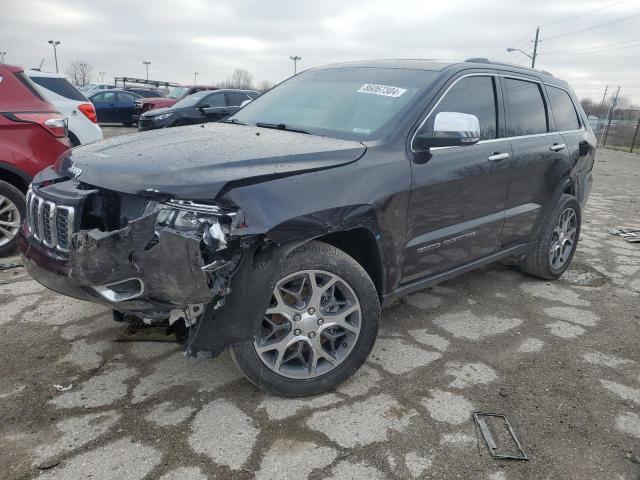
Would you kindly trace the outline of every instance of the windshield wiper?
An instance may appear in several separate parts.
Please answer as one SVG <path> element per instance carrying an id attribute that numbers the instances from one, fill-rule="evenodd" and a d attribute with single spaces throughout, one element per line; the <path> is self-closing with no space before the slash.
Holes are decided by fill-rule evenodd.
<path id="1" fill-rule="evenodd" d="M 300 133 L 306 134 L 310 134 L 310 132 L 302 129 L 287 127 L 287 125 L 283 123 L 270 123 L 256 122 L 254 126 L 265 128 L 269 128 L 283 130 Z"/>
<path id="2" fill-rule="evenodd" d="M 241 122 L 234 118 L 232 118 L 230 119 L 224 120 L 220 123 L 228 123 L 240 125 L 246 125 L 246 123 Z"/>

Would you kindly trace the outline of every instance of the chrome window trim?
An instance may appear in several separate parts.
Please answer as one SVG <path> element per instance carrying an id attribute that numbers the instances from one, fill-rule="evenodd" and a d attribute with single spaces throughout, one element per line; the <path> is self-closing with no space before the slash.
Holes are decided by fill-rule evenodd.
<path id="1" fill-rule="evenodd" d="M 471 73 L 459 77 L 452 82 L 428 113 L 420 124 L 416 129 L 414 133 L 411 138 L 410 145 L 410 149 L 412 153 L 416 153 L 413 148 L 413 144 L 418 131 L 419 131 L 430 117 L 434 110 L 439 106 L 442 101 L 453 87 L 460 81 L 465 78 L 472 77 L 480 76 L 489 77 L 495 77 L 499 75 L 492 73 Z M 440 149 L 445 148 L 452 148 L 450 147 L 435 147 Z"/>
<path id="2" fill-rule="evenodd" d="M 491 76 L 496 77 L 509 78 L 526 81 L 540 85 L 547 85 L 561 89 L 568 93 L 575 109 L 575 103 L 570 91 L 565 88 L 543 81 L 514 75 L 499 73 L 473 73 L 464 75 L 456 79 L 445 91 L 438 101 L 432 108 L 417 128 L 412 136 L 410 144 L 410 149 L 412 153 L 416 153 L 412 146 L 416 135 L 429 118 L 433 112 L 456 83 L 464 78 L 476 76 Z M 481 140 L 475 144 L 495 143 L 501 141 L 510 141 L 518 139 L 538 137 L 568 133 L 572 133 L 581 132 L 587 130 L 581 120 L 581 128 L 576 130 L 562 131 L 553 131 L 536 134 L 523 135 L 517 136 L 503 137 L 492 139 Z M 456 148 L 465 148 L 468 146 L 451 146 L 447 147 L 434 147 L 429 150 L 434 151 Z"/>

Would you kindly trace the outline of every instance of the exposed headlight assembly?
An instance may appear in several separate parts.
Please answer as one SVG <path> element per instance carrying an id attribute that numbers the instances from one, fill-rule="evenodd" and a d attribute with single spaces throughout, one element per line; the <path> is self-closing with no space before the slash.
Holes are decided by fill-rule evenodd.
<path id="1" fill-rule="evenodd" d="M 167 118 L 168 118 L 174 114 L 172 113 L 166 113 L 164 114 L 158 115 L 153 117 L 154 120 L 163 120 Z"/>
<path id="2" fill-rule="evenodd" d="M 228 237 L 235 212 L 223 209 L 216 205 L 204 204 L 181 200 L 170 200 L 166 202 L 149 202 L 146 213 L 159 212 L 156 223 L 156 228 L 169 228 L 187 234 L 201 235 L 204 243 L 210 251 L 214 252 L 225 249 L 228 243 Z"/>

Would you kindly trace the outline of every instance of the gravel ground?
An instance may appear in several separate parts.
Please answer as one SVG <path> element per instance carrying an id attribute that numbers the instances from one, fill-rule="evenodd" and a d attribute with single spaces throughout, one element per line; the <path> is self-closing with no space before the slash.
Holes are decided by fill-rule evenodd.
<path id="1" fill-rule="evenodd" d="M 242 378 L 227 354 L 213 360 L 188 360 L 181 355 L 179 346 L 170 342 L 125 341 L 124 326 L 114 323 L 105 308 L 67 298 L 41 288 L 20 269 L 0 272 L 0 478 L 96 479 L 310 479 L 455 478 L 506 480 L 547 478 L 629 480 L 640 478 L 640 244 L 631 244 L 607 233 L 610 227 L 639 224 L 640 156 L 604 151 L 598 153 L 594 189 L 584 216 L 583 235 L 571 268 L 560 281 L 550 283 L 527 277 L 512 267 L 499 265 L 477 271 L 413 295 L 385 310 L 378 342 L 367 364 L 349 381 L 334 392 L 308 399 L 284 399 L 267 395 Z M 475 410 L 504 413 L 509 418 L 530 458 L 528 462 L 492 459 L 477 435 L 470 415 Z M 116 127 L 104 129 L 107 135 L 133 130 Z M 72 387 L 60 392 L 53 385 Z"/>

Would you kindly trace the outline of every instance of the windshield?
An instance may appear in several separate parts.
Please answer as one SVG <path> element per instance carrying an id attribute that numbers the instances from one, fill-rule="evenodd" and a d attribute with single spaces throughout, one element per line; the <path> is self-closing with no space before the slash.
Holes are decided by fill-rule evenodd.
<path id="1" fill-rule="evenodd" d="M 190 107 L 195 105 L 201 100 L 205 97 L 212 94 L 212 91 L 208 90 L 204 90 L 193 94 L 188 96 L 177 102 L 174 106 L 175 108 Z"/>
<path id="2" fill-rule="evenodd" d="M 418 93 L 424 90 L 441 72 L 411 69 L 342 67 L 312 70 L 299 74 L 267 92 L 250 103 L 231 118 L 239 122 L 250 124 L 262 123 L 279 124 L 313 133 L 340 138 L 364 140 L 379 138 L 393 127 L 410 106 Z"/>
<path id="3" fill-rule="evenodd" d="M 188 89 L 187 87 L 171 87 L 169 91 L 168 96 L 169 98 L 178 99 L 182 98 L 186 93 L 187 93 Z"/>

